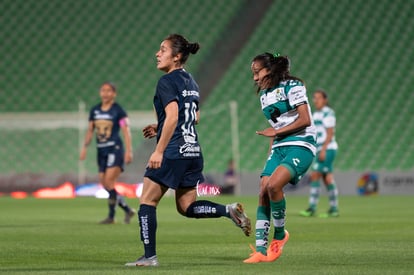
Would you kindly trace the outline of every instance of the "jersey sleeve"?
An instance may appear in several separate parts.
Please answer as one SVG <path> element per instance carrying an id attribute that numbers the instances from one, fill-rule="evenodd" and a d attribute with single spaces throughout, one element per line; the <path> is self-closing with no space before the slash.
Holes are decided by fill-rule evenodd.
<path id="1" fill-rule="evenodd" d="M 119 108 L 119 111 L 118 109 L 119 120 L 126 118 L 128 116 L 126 111 L 119 105 L 118 104 Z"/>
<path id="2" fill-rule="evenodd" d="M 333 111 L 329 111 L 323 119 L 323 124 L 325 128 L 334 128 L 336 125 L 336 119 L 335 115 Z"/>
<path id="3" fill-rule="evenodd" d="M 305 86 L 301 85 L 295 85 L 297 86 L 293 86 L 288 92 L 288 96 L 289 104 L 293 107 L 295 108 L 303 104 L 308 104 L 308 99 L 306 94 L 306 90 Z"/>
<path id="4" fill-rule="evenodd" d="M 158 83 L 156 92 L 163 107 L 164 109 L 170 102 L 174 101 L 178 101 L 179 100 L 177 92 L 177 89 L 175 88 L 173 83 L 166 78 L 161 78 Z"/>
<path id="5" fill-rule="evenodd" d="M 95 107 L 91 109 L 89 113 L 89 117 L 88 120 L 90 121 L 94 121 L 94 113 Z"/>

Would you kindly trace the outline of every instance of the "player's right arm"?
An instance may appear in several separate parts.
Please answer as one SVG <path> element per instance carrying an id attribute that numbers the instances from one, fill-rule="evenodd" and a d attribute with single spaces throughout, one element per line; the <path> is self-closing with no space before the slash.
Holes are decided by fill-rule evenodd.
<path id="1" fill-rule="evenodd" d="M 326 138 L 323 144 L 320 152 L 319 153 L 319 159 L 320 161 L 324 161 L 326 157 L 326 151 L 329 144 L 332 140 L 334 131 L 334 128 L 330 127 L 332 128 L 326 128 Z"/>
<path id="2" fill-rule="evenodd" d="M 84 143 L 81 150 L 79 159 L 82 160 L 83 160 L 86 158 L 87 148 L 91 141 L 93 137 L 94 125 L 93 121 L 89 121 L 88 128 L 85 136 Z"/>
<path id="3" fill-rule="evenodd" d="M 199 124 L 200 118 L 200 112 L 199 109 L 196 113 L 196 117 L 195 124 Z"/>
<path id="4" fill-rule="evenodd" d="M 160 136 L 156 146 L 155 150 L 150 157 L 148 164 L 149 168 L 157 169 L 161 167 L 164 152 L 172 137 L 177 126 L 178 120 L 178 105 L 176 101 L 172 101 L 165 106 L 165 110 L 166 116 L 161 132 L 161 136 Z"/>

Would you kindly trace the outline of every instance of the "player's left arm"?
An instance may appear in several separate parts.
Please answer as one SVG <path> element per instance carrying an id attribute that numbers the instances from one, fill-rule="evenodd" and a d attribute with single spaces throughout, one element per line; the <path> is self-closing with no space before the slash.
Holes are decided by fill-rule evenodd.
<path id="1" fill-rule="evenodd" d="M 130 130 L 129 121 L 128 117 L 123 117 L 119 122 L 124 139 L 125 145 L 125 151 L 124 160 L 126 164 L 131 163 L 133 158 L 132 145 L 132 139 Z"/>
<path id="2" fill-rule="evenodd" d="M 260 135 L 263 135 L 269 137 L 286 136 L 293 133 L 297 132 L 311 125 L 311 118 L 309 114 L 308 107 L 307 103 L 304 103 L 296 107 L 298 114 L 298 118 L 292 123 L 276 130 L 276 129 L 270 127 L 262 131 L 257 131 L 256 133 Z"/>

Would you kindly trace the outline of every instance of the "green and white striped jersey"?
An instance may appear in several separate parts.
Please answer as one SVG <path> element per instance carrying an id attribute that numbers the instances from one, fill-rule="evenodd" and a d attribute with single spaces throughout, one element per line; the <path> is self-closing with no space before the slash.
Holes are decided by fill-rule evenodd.
<path id="1" fill-rule="evenodd" d="M 298 117 L 297 107 L 303 104 L 307 104 L 308 108 L 309 116 L 312 117 L 311 111 L 306 93 L 306 88 L 300 81 L 294 80 L 290 80 L 279 83 L 276 87 L 263 90 L 259 93 L 262 110 L 265 116 L 268 120 L 270 124 L 275 130 L 289 125 L 295 121 Z M 315 155 L 316 149 L 316 130 L 313 121 L 311 125 L 295 133 L 280 137 L 276 137 L 272 147 L 286 146 L 291 145 L 303 146 L 311 150 Z"/>
<path id="2" fill-rule="evenodd" d="M 326 139 L 327 135 L 326 128 L 335 128 L 336 124 L 336 118 L 334 110 L 328 106 L 324 106 L 321 110 L 318 110 L 313 113 L 313 118 L 317 133 L 317 151 L 321 151 L 320 150 Z M 335 130 L 334 134 L 330 143 L 328 144 L 327 149 L 338 150 L 338 145 L 335 139 Z"/>

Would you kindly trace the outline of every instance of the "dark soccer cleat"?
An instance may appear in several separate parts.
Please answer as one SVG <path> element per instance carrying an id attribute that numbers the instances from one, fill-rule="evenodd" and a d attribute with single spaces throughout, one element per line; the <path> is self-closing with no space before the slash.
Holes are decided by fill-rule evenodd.
<path id="1" fill-rule="evenodd" d="M 130 224 L 131 217 L 132 219 L 135 215 L 136 213 L 133 209 L 129 209 L 131 210 L 127 213 L 125 213 L 124 223 L 126 224 Z"/>
<path id="2" fill-rule="evenodd" d="M 98 223 L 102 224 L 114 224 L 115 222 L 116 221 L 112 218 L 108 217 L 103 220 Z"/>

